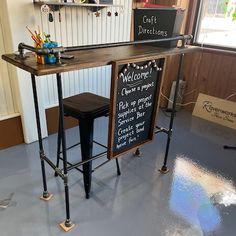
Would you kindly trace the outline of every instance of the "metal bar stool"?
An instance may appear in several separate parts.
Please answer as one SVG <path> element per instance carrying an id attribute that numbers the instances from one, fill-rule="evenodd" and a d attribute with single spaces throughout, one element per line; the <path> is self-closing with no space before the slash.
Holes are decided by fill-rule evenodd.
<path id="1" fill-rule="evenodd" d="M 81 93 L 81 94 L 73 96 L 63 99 L 64 111 L 64 115 L 73 117 L 79 121 L 80 137 L 80 143 L 75 144 L 67 148 L 68 149 L 75 147 L 76 145 L 80 145 L 81 151 L 82 161 L 92 158 L 93 144 L 94 142 L 102 147 L 107 148 L 107 147 L 93 140 L 94 124 L 94 120 L 99 117 L 107 116 L 109 111 L 109 99 L 90 93 Z M 84 186 L 86 198 L 89 199 L 90 195 L 91 184 L 92 176 L 92 172 L 99 167 L 108 162 L 107 161 L 92 170 L 92 160 L 90 162 L 83 164 L 83 171 L 76 167 L 76 169 L 83 173 Z M 57 152 L 57 162 L 56 166 L 59 167 L 59 161 L 63 159 L 60 157 L 61 141 L 61 134 L 62 132 L 59 121 Z M 120 169 L 117 157 L 116 159 L 117 175 L 120 175 Z M 67 162 L 69 168 L 68 170 L 72 169 L 73 163 Z"/>

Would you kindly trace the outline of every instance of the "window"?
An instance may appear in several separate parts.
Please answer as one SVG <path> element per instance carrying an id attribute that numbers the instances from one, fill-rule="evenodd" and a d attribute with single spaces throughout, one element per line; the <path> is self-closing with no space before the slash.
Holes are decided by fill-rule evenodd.
<path id="1" fill-rule="evenodd" d="M 197 28 L 195 36 L 195 42 L 201 45 L 206 45 L 216 47 L 225 47 L 227 48 L 236 49 L 236 0 L 201 0 L 199 11 L 198 21 Z"/>

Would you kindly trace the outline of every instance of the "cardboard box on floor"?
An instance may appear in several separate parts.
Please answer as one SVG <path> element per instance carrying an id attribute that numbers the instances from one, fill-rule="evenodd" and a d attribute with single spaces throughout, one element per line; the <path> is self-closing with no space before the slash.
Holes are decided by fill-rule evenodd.
<path id="1" fill-rule="evenodd" d="M 192 115 L 196 116 L 209 121 L 228 127 L 236 130 L 236 103 L 231 101 L 226 100 L 211 96 L 206 95 L 201 93 L 200 92 L 194 109 Z"/>

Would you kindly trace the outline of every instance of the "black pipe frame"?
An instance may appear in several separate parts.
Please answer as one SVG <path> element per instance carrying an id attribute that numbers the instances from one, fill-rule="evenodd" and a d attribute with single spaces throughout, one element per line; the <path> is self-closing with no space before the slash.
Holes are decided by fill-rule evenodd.
<path id="1" fill-rule="evenodd" d="M 58 97 L 59 105 L 59 119 L 61 130 L 62 131 L 61 134 L 62 150 L 63 158 L 63 164 L 64 184 L 65 197 L 66 211 L 66 215 L 65 226 L 69 228 L 70 227 L 73 225 L 70 218 L 70 214 L 69 195 L 68 176 L 67 165 L 67 161 L 66 142 L 65 132 L 64 121 L 64 111 L 63 100 L 62 91 L 61 74 L 59 73 L 56 74 L 57 82 Z"/>
<path id="2" fill-rule="evenodd" d="M 73 225 L 70 218 L 69 192 L 68 181 L 68 171 L 72 169 L 76 169 L 80 166 L 96 159 L 103 157 L 106 153 L 101 154 L 67 167 L 66 139 L 65 135 L 64 120 L 64 112 L 62 90 L 61 77 L 61 73 L 56 74 L 59 105 L 60 120 L 59 121 L 62 131 L 62 147 L 63 171 L 58 168 L 52 161 L 45 156 L 43 145 L 38 103 L 36 84 L 35 79 L 35 75 L 31 74 L 35 111 L 39 144 L 39 150 L 40 154 L 41 166 L 43 181 L 43 196 L 46 200 L 50 195 L 47 190 L 47 183 L 46 178 L 44 161 L 46 161 L 54 170 L 64 181 L 65 193 L 66 215 L 66 219 L 64 225 L 69 228 Z M 59 56 L 61 52 L 80 50 L 96 49 L 98 48 L 119 46 L 132 45 L 146 43 L 158 42 L 178 40 L 182 40 L 182 42 L 186 42 L 187 40 L 192 39 L 191 35 L 179 36 L 174 38 L 158 40 L 147 40 L 141 41 L 129 42 L 110 44 L 106 44 L 87 46 L 71 47 L 65 48 L 61 47 L 50 49 L 36 49 L 30 46 L 23 44 L 19 44 L 19 51 L 23 56 L 23 49 L 27 49 L 34 52 L 39 53 L 45 54 L 52 53 L 57 53 Z M 178 71 L 177 79 L 172 110 L 171 117 L 169 125 L 169 129 L 157 127 L 156 134 L 162 132 L 166 133 L 168 137 L 167 138 L 166 150 L 165 154 L 164 163 L 160 171 L 164 173 L 168 172 L 167 161 L 172 133 L 173 124 L 174 120 L 178 91 L 180 78 L 182 73 L 183 61 L 184 54 L 181 54 Z M 118 170 L 118 174 L 120 174 L 120 170 Z M 182 47 L 184 46 L 182 43 Z"/>
<path id="3" fill-rule="evenodd" d="M 35 112 L 37 127 L 38 140 L 39 148 L 40 159 L 41 163 L 41 167 L 43 183 L 43 198 L 46 199 L 50 196 L 49 192 L 48 194 L 47 185 L 45 169 L 44 157 L 45 157 L 43 145 L 41 127 L 39 111 L 37 91 L 35 77 L 32 73 L 31 75 L 31 79 L 33 92 L 34 104 Z"/>
<path id="4" fill-rule="evenodd" d="M 54 54 L 57 59 L 57 62 L 60 62 L 61 53 L 66 52 L 70 52 L 74 51 L 83 50 L 96 49 L 113 47 L 124 46 L 134 45 L 151 43 L 166 42 L 173 41 L 177 41 L 181 40 L 183 42 L 182 43 L 181 47 L 185 47 L 186 42 L 189 40 L 193 39 L 193 35 L 180 35 L 178 36 L 169 38 L 165 38 L 152 40 L 144 40 L 134 41 L 122 42 L 106 44 L 89 45 L 85 46 L 79 46 L 65 47 L 45 48 L 36 48 L 26 44 L 22 43 L 21 42 L 18 46 L 19 57 L 24 58 L 24 49 L 37 53 L 39 55 L 43 55 Z"/>
<path id="5" fill-rule="evenodd" d="M 164 162 L 162 167 L 159 172 L 166 173 L 169 171 L 167 167 L 167 162 L 169 151 L 170 145 L 173 129 L 174 120 L 176 112 L 176 106 L 178 94 L 179 87 L 181 76 L 182 78 L 183 66 L 184 60 L 184 56 L 183 52 L 180 56 L 179 66 L 178 67 L 178 73 L 176 81 L 176 85 L 175 89 L 173 102 L 172 107 L 171 116 L 170 120 L 169 127 L 168 129 L 161 128 L 159 132 L 163 132 L 167 134 L 167 140 L 165 153 Z M 158 133 L 158 131 L 155 132 Z"/>

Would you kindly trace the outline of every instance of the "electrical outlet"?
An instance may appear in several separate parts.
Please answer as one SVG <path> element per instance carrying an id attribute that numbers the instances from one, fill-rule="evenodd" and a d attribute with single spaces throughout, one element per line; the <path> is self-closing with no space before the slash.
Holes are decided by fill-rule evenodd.
<path id="1" fill-rule="evenodd" d="M 182 80 L 180 80 L 179 83 L 179 87 L 178 91 L 177 100 L 176 111 L 180 110 L 181 106 L 177 104 L 181 104 L 183 100 L 184 95 L 186 87 L 186 81 Z M 169 97 L 170 102 L 169 100 L 167 108 L 168 111 L 172 111 L 174 96 L 176 85 L 176 81 L 173 81 Z"/>

